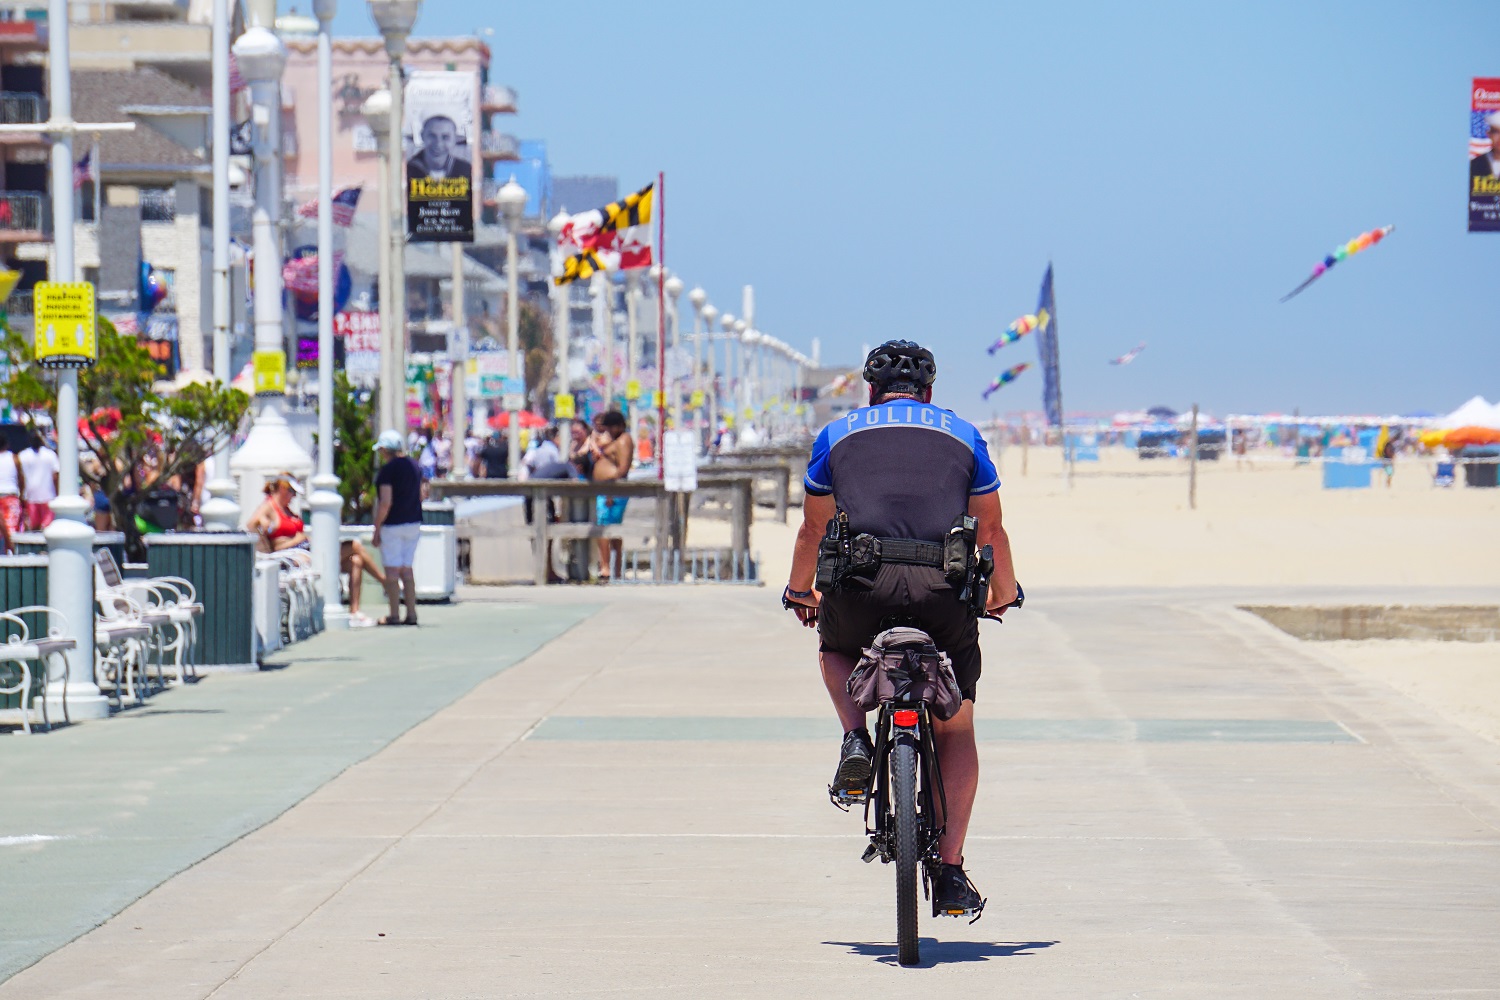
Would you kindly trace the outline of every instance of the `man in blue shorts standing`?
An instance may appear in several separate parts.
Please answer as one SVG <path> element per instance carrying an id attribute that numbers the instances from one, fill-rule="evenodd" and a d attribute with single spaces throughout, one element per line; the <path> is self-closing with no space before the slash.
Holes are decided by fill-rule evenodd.
<path id="1" fill-rule="evenodd" d="M 611 410 L 597 416 L 595 420 L 595 433 L 589 437 L 588 448 L 592 463 L 591 481 L 598 483 L 617 481 L 626 478 L 632 465 L 634 448 L 625 416 L 617 410 Z M 598 542 L 600 563 L 599 580 L 607 583 L 620 561 L 623 549 L 623 540 L 619 538 L 600 538 Z M 598 496 L 596 500 L 596 525 L 601 526 L 613 526 L 622 524 L 626 506 L 626 498 Z"/>

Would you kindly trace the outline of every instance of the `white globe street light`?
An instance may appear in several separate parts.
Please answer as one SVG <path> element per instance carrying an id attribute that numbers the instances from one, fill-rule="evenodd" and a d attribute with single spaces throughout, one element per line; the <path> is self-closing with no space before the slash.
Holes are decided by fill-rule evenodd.
<path id="1" fill-rule="evenodd" d="M 571 395 L 570 365 L 571 353 L 571 317 L 570 302 L 571 286 L 566 284 L 560 285 L 553 282 L 549 290 L 553 305 L 554 365 L 557 375 L 558 393 Z M 560 234 L 571 217 L 561 209 L 548 223 L 548 231 L 552 238 L 549 254 L 552 274 L 559 275 L 562 269 L 562 253 L 559 244 Z"/>
<path id="2" fill-rule="evenodd" d="M 254 296 L 254 342 L 255 394 L 263 401 L 248 437 L 230 461 L 230 470 L 239 476 L 239 505 L 244 518 L 258 506 L 264 479 L 283 471 L 305 478 L 313 471 L 313 460 L 292 435 L 280 410 L 285 384 L 283 289 L 280 246 L 277 237 L 282 193 L 279 186 L 278 152 L 271 139 L 281 112 L 277 95 L 286 60 L 285 46 L 273 32 L 257 23 L 246 30 L 231 46 L 243 77 L 251 86 L 253 100 L 255 193 L 252 228 L 256 268 Z"/>
<path id="3" fill-rule="evenodd" d="M 519 355 L 518 249 L 517 234 L 527 201 L 527 193 L 512 177 L 497 193 L 499 208 L 506 221 L 507 243 L 506 277 L 507 281 L 507 333 L 508 371 L 511 379 L 524 381 L 524 372 Z M 505 392 L 504 405 L 511 415 L 508 437 L 508 477 L 515 478 L 518 474 L 520 458 L 519 411 L 524 408 L 524 387 L 518 392 L 514 381 Z"/>
<path id="4" fill-rule="evenodd" d="M 381 420 L 383 427 L 406 433 L 406 285 L 404 261 L 405 227 L 402 193 L 403 159 L 401 144 L 404 84 L 401 63 L 407 40 L 419 12 L 421 0 L 368 0 L 369 10 L 382 36 L 388 59 L 388 123 L 384 132 L 376 134 L 386 152 L 386 171 L 388 182 L 381 210 L 391 216 L 388 233 L 390 287 L 385 299 L 389 306 L 390 328 L 382 324 L 382 334 L 390 337 L 382 343 Z"/>
<path id="5" fill-rule="evenodd" d="M 317 45 L 318 123 L 318 213 L 317 230 L 318 260 L 318 426 L 317 473 L 311 481 L 312 491 L 307 501 L 312 511 L 312 555 L 323 593 L 325 626 L 336 628 L 346 627 L 349 618 L 343 606 L 339 580 L 340 562 L 340 525 L 343 502 L 339 489 L 340 481 L 334 471 L 334 345 L 332 308 L 334 300 L 332 193 L 333 155 L 331 24 L 336 14 L 336 0 L 314 0 L 313 7 L 318 22 Z"/>

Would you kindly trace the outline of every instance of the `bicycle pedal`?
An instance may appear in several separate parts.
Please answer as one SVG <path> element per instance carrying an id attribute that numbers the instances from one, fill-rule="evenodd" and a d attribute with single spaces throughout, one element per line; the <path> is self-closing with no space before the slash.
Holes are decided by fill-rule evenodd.
<path id="1" fill-rule="evenodd" d="M 863 808 L 866 804 L 867 796 L 864 790 L 836 791 L 829 785 L 829 797 L 834 805 L 847 812 L 853 807 Z"/>
<path id="2" fill-rule="evenodd" d="M 873 842 L 867 846 L 860 859 L 866 863 L 871 863 L 880 854 L 879 849 Z"/>
<path id="3" fill-rule="evenodd" d="M 946 916 L 958 918 L 971 917 L 970 924 L 977 922 L 982 915 L 986 901 L 981 901 L 978 907 L 963 909 L 946 909 L 940 910 L 934 907 L 934 917 Z"/>

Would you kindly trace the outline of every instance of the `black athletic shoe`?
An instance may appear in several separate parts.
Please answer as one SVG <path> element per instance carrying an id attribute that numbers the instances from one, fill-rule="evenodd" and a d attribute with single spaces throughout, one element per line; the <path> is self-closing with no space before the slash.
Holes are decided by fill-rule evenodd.
<path id="1" fill-rule="evenodd" d="M 863 728 L 846 732 L 841 748 L 839 764 L 832 784 L 829 789 L 830 795 L 835 804 L 845 808 L 852 803 L 862 803 L 868 793 L 873 765 L 873 747 L 867 730 Z"/>
<path id="2" fill-rule="evenodd" d="M 979 919 L 986 902 L 980 895 L 961 865 L 942 863 L 936 866 L 932 879 L 933 914 L 959 917 L 972 915 L 975 920 Z"/>

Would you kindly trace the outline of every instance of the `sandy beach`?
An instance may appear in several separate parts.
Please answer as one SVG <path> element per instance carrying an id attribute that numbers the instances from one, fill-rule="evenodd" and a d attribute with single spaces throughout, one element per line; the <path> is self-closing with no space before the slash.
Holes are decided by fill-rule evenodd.
<path id="1" fill-rule="evenodd" d="M 1324 490 L 1318 463 L 1299 465 L 1280 455 L 1264 454 L 1238 464 L 1233 458 L 1199 464 L 1196 510 L 1189 508 L 1188 463 L 1180 460 L 1142 460 L 1125 448 L 1101 448 L 1099 462 L 1077 463 L 1069 486 L 1061 450 L 1032 447 L 1024 460 L 1018 447 L 996 454 L 1003 481 L 1002 501 L 1019 577 L 1035 596 L 1050 589 L 1103 586 L 1224 587 L 1373 587 L 1371 601 L 1384 604 L 1423 603 L 1409 588 L 1462 587 L 1466 603 L 1500 604 L 1500 490 L 1433 487 L 1429 460 L 1401 461 L 1389 490 L 1380 482 L 1366 490 Z M 1500 741 L 1500 652 L 1494 643 L 1387 641 L 1305 643 L 1343 670 L 1376 678 L 1438 715 L 1488 739 Z M 785 581 L 799 512 L 794 508 L 785 527 L 761 508 L 751 537 L 770 587 Z M 691 524 L 691 544 L 727 544 L 727 523 L 700 517 Z"/>

